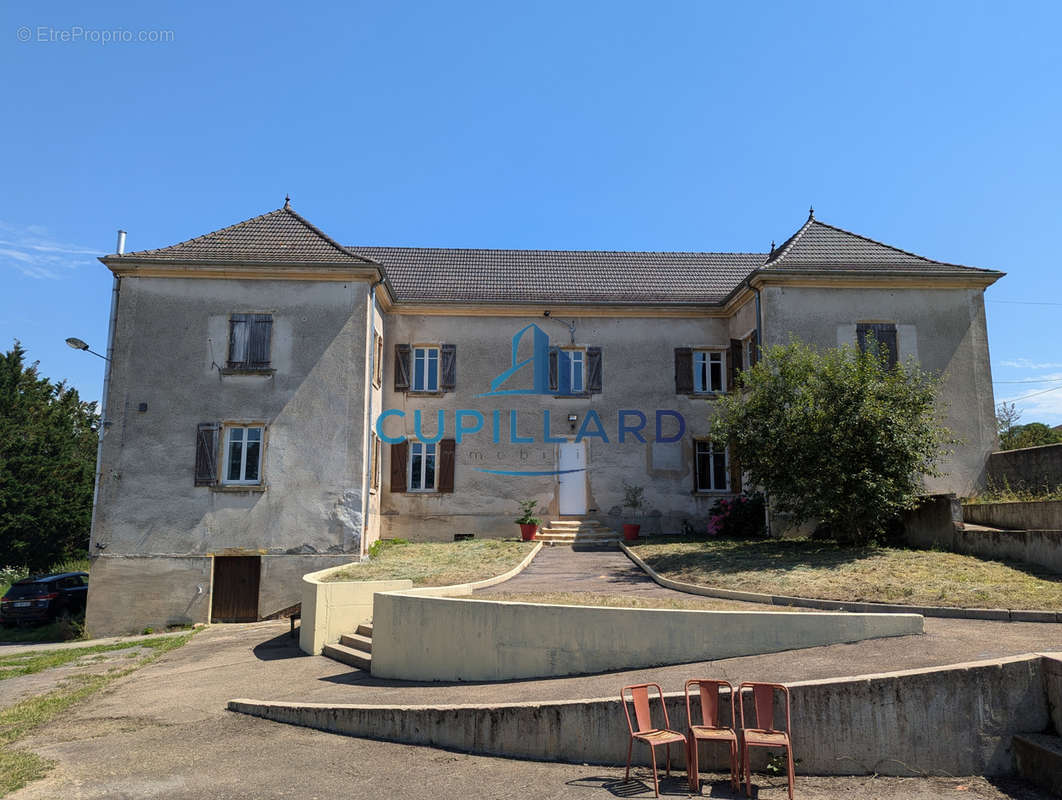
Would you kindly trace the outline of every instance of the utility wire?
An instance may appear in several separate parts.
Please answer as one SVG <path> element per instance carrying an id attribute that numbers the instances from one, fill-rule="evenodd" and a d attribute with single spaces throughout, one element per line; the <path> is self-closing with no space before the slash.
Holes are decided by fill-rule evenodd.
<path id="1" fill-rule="evenodd" d="M 1051 379 L 1038 379 L 1016 380 L 999 380 L 993 381 L 993 384 L 1018 384 L 1041 383 L 1062 383 L 1062 378 L 1057 379 L 1053 378 Z"/>
<path id="2" fill-rule="evenodd" d="M 1000 300 L 991 299 L 993 300 L 985 300 L 990 303 L 1013 304 L 1035 305 L 1058 306 L 1062 306 L 1062 303 L 1037 301 L 1022 301 Z"/>
<path id="3" fill-rule="evenodd" d="M 1030 393 L 1021 397 L 1015 398 L 1012 400 L 1008 400 L 1005 402 L 1013 402 L 1015 403 L 1039 395 L 1050 392 L 1062 390 L 1062 386 L 1055 387 Z"/>

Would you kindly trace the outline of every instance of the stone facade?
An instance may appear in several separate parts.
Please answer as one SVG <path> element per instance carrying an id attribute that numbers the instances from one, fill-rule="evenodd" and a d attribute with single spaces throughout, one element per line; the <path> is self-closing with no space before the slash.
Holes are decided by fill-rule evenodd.
<path id="1" fill-rule="evenodd" d="M 996 444 L 982 291 L 1000 274 L 940 264 L 912 275 L 879 263 L 868 276 L 843 270 L 823 275 L 772 268 L 793 246 L 763 255 L 763 268 L 726 275 L 718 302 L 619 298 L 581 302 L 570 293 L 551 300 L 515 286 L 511 299 L 479 302 L 473 296 L 425 300 L 395 286 L 416 285 L 417 271 L 386 260 L 384 249 L 341 248 L 287 208 L 170 248 L 102 258 L 119 280 L 98 503 L 90 546 L 94 557 L 87 625 L 94 635 L 236 615 L 269 617 L 299 602 L 299 575 L 361 557 L 379 536 L 450 540 L 457 533 L 512 537 L 518 500 L 533 498 L 552 516 L 575 512 L 616 528 L 633 515 L 622 507 L 624 482 L 643 487 L 646 506 L 636 519 L 647 533 L 672 533 L 703 525 L 715 500 L 739 488 L 740 472 L 721 457 L 700 462 L 716 485 L 697 487 L 697 442 L 708 438 L 715 394 L 690 390 L 687 362 L 679 352 L 715 351 L 719 380 L 732 383 L 732 369 L 747 362 L 751 347 L 785 342 L 792 334 L 823 346 L 854 341 L 858 322 L 888 322 L 896 328 L 900 352 L 945 375 L 949 423 L 964 441 L 930 491 L 966 494 L 981 482 L 985 459 Z M 566 392 L 564 386 L 519 395 L 489 394 L 501 375 L 525 359 L 535 359 L 500 385 L 503 390 L 534 391 L 538 340 L 549 350 L 551 377 L 594 352 L 596 367 L 579 366 L 587 392 Z M 439 413 L 445 422 L 428 491 L 417 491 L 412 449 L 376 438 L 414 437 L 418 411 L 424 439 L 436 435 Z M 420 346 L 424 358 L 450 359 L 452 386 L 407 387 Z M 250 588 L 216 585 L 218 558 L 261 558 Z M 244 319 L 268 322 L 265 343 L 246 345 Z M 255 594 L 250 610 L 220 612 L 233 593 Z M 584 471 L 557 475 L 579 447 Z M 662 440 L 656 441 L 656 412 L 662 412 Z M 602 275 L 596 298 L 614 278 Z M 243 349 L 265 347 L 253 361 Z"/>

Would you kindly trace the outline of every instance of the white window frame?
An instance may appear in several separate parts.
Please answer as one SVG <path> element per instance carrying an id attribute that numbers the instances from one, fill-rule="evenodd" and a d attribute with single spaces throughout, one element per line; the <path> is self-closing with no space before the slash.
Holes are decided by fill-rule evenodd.
<path id="1" fill-rule="evenodd" d="M 374 494 L 378 492 L 380 486 L 381 472 L 380 458 L 381 452 L 380 441 L 375 432 L 370 432 L 370 493 Z"/>
<path id="2" fill-rule="evenodd" d="M 692 360 L 693 364 L 693 390 L 695 394 L 710 394 L 725 393 L 727 389 L 727 376 L 726 353 L 724 349 L 710 348 L 694 348 Z M 719 388 L 711 388 L 711 369 L 716 360 L 719 365 L 720 384 Z M 698 362 L 699 358 L 705 366 L 704 381 L 701 377 Z"/>
<path id="3" fill-rule="evenodd" d="M 588 394 L 587 387 L 587 349 L 583 347 L 561 347 L 561 351 L 567 353 L 568 369 L 568 395 L 581 395 Z M 576 379 L 578 375 L 578 388 L 576 388 Z"/>
<path id="4" fill-rule="evenodd" d="M 412 345 L 412 350 L 410 367 L 411 371 L 410 380 L 410 391 L 414 392 L 435 393 L 439 392 L 441 373 L 441 348 L 437 345 Z M 430 375 L 429 364 L 433 356 L 435 363 L 435 386 L 430 385 L 428 380 Z M 423 365 L 421 386 L 417 382 L 418 373 L 417 369 L 418 354 L 420 352 Z"/>
<path id="5" fill-rule="evenodd" d="M 372 354 L 373 362 L 372 387 L 376 388 L 381 388 L 383 379 L 383 338 L 381 334 L 374 330 L 373 335 L 373 350 Z"/>
<path id="6" fill-rule="evenodd" d="M 437 492 L 439 466 L 438 453 L 438 443 L 426 443 L 415 440 L 410 440 L 409 457 L 407 468 L 407 492 Z M 421 485 L 418 489 L 413 487 L 413 469 L 414 459 L 419 450 L 421 457 L 421 463 L 418 478 Z M 431 486 L 426 486 L 427 461 L 430 456 L 434 463 L 433 476 L 433 482 Z"/>
<path id="7" fill-rule="evenodd" d="M 694 472 L 697 479 L 697 493 L 709 493 L 722 494 L 731 492 L 730 479 L 730 470 L 729 447 L 723 446 L 724 463 L 723 468 L 725 489 L 715 488 L 716 481 L 714 456 L 718 454 L 716 443 L 708 439 L 697 439 L 694 443 Z M 707 446 L 707 450 L 709 469 L 709 488 L 703 488 L 700 484 L 698 467 L 703 446 Z"/>
<path id="8" fill-rule="evenodd" d="M 219 465 L 221 469 L 221 484 L 232 486 L 254 486 L 263 484 L 263 470 L 266 433 L 266 426 L 262 423 L 255 423 L 239 424 L 227 423 L 223 426 L 224 434 L 223 462 Z M 259 443 L 257 465 L 257 479 L 246 479 L 247 469 L 247 432 L 256 429 L 259 433 Z M 233 441 L 233 433 L 237 430 L 241 431 L 241 446 L 240 479 L 229 479 L 230 454 Z"/>

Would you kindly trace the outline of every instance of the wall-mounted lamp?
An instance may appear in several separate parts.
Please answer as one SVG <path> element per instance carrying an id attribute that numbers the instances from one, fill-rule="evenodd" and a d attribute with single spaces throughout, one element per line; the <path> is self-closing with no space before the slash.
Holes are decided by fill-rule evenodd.
<path id="1" fill-rule="evenodd" d="M 570 428 L 570 429 L 574 431 L 576 424 L 578 420 L 578 416 L 574 414 L 569 414 L 567 418 Z"/>
<path id="2" fill-rule="evenodd" d="M 111 360 L 103 355 L 91 350 L 87 343 L 75 337 L 70 337 L 65 340 L 67 345 L 74 349 L 85 351 L 89 352 L 107 361 Z"/>

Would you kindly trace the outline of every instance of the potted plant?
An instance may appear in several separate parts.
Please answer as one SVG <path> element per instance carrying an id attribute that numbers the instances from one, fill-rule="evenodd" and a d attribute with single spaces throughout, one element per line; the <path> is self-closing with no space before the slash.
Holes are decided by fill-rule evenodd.
<path id="1" fill-rule="evenodd" d="M 644 506 L 644 488 L 639 486 L 630 485 L 623 481 L 624 498 L 623 506 L 630 509 L 635 513 Z M 638 539 L 640 530 L 640 524 L 634 523 L 629 523 L 622 526 L 624 539 L 629 541 Z"/>
<path id="2" fill-rule="evenodd" d="M 535 516 L 538 504 L 537 500 L 527 500 L 523 501 L 519 501 L 521 512 L 521 516 L 515 521 L 520 527 L 522 540 L 529 541 L 533 539 L 538 530 L 541 520 Z"/>

